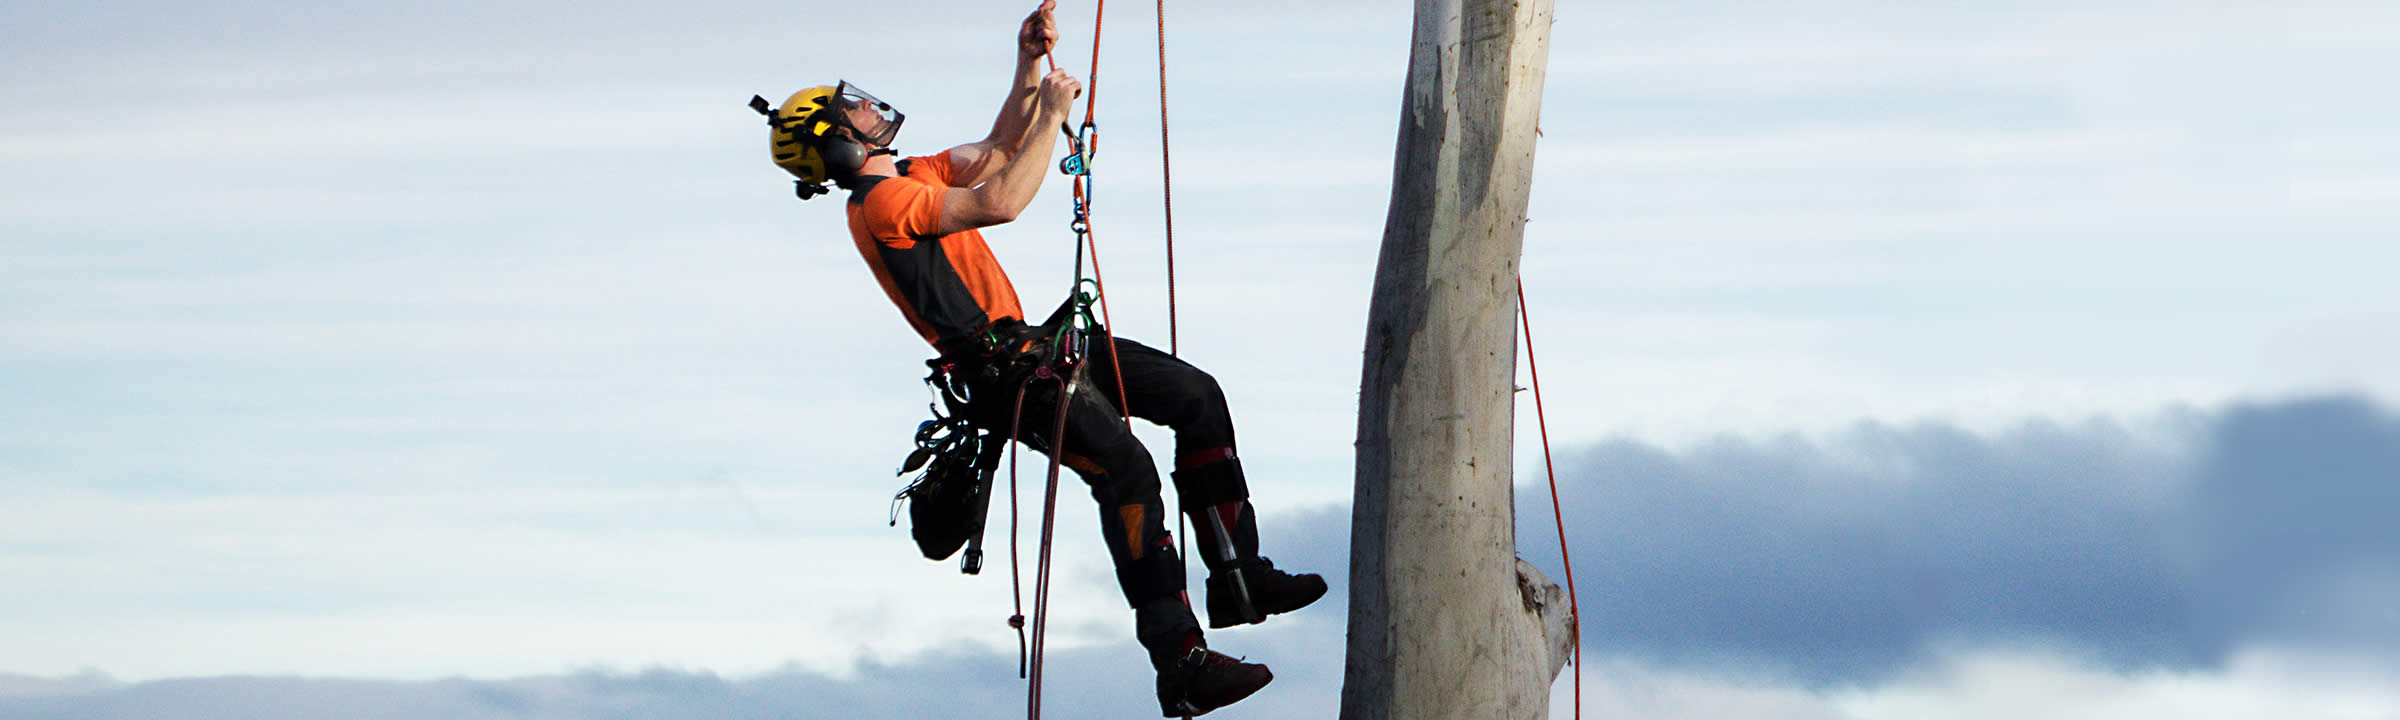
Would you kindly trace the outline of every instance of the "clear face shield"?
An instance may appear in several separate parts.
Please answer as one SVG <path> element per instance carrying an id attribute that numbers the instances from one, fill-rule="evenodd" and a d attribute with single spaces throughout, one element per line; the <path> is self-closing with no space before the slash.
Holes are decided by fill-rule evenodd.
<path id="1" fill-rule="evenodd" d="M 855 138 L 877 147 L 889 147 L 905 119 L 905 115 L 854 85 L 843 80 L 838 86 L 836 96 L 839 124 L 852 130 Z"/>

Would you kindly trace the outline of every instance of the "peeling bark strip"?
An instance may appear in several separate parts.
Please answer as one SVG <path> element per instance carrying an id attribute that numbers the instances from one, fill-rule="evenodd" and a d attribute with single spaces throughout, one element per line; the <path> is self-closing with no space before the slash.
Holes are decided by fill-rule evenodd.
<path id="1" fill-rule="evenodd" d="M 1363 368 L 1353 526 L 1348 659 L 1341 710 L 1343 720 L 1514 720 L 1544 717 L 1566 638 L 1558 587 L 1515 558 L 1512 487 L 1515 288 L 1551 23 L 1551 0 L 1418 0 L 1396 155 L 1393 190 L 1372 299 Z"/>

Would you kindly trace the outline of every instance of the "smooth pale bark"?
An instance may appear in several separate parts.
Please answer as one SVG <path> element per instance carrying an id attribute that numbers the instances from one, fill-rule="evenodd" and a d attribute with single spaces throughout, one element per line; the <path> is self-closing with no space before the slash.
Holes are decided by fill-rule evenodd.
<path id="1" fill-rule="evenodd" d="M 1397 152 L 1393 190 L 1371 305 L 1362 379 L 1350 584 L 1349 648 L 1341 711 L 1344 720 L 1532 719 L 1548 714 L 1548 688 L 1572 643 L 1563 592 L 1516 559 L 1512 488 L 1515 294 L 1551 21 L 1550 0 L 1419 0 Z"/>

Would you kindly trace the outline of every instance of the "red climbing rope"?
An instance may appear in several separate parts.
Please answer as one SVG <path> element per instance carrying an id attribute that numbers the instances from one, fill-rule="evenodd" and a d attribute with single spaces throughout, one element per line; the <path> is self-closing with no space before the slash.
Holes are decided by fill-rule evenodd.
<path id="1" fill-rule="evenodd" d="M 1165 261 L 1170 338 L 1170 355 L 1179 356 L 1179 340 L 1177 330 L 1177 318 L 1172 213 L 1171 146 L 1168 124 L 1168 110 L 1164 8 L 1164 0 L 1157 0 L 1158 55 L 1162 170 L 1162 200 L 1164 216 Z"/>
<path id="2" fill-rule="evenodd" d="M 1036 720 L 1040 717 L 1044 642 L 1049 624 L 1046 611 L 1051 579 L 1051 559 L 1055 521 L 1055 506 L 1061 465 L 1064 455 L 1064 431 L 1070 403 L 1079 383 L 1081 366 L 1079 360 L 1065 368 L 1066 376 L 1058 379 L 1061 385 L 1052 432 L 1047 440 L 1052 452 L 1044 496 L 1044 509 L 1036 585 L 1029 694 L 1029 718 Z"/>
<path id="3" fill-rule="evenodd" d="M 1020 678 L 1029 677 L 1028 659 L 1029 651 L 1026 633 L 1027 620 L 1023 606 L 1021 580 L 1021 558 L 1018 551 L 1019 525 L 1019 490 L 1016 449 L 1021 424 L 1024 397 L 1031 383 L 1020 384 L 1013 407 L 1009 439 L 1010 526 L 1009 545 L 1011 565 L 1012 599 L 1016 613 L 1009 618 L 1008 623 L 1020 637 Z"/>
<path id="4" fill-rule="evenodd" d="M 1069 407 L 1081 382 L 1082 358 L 1071 357 L 1056 366 L 1042 365 L 1019 385 L 1010 427 L 1010 543 L 1012 590 L 1016 612 L 1009 620 L 1010 625 L 1020 636 L 1020 675 L 1028 680 L 1028 718 L 1039 720 L 1044 663 L 1043 653 L 1048 625 L 1047 611 L 1051 574 L 1057 488 L 1064 457 L 1063 438 Z M 1018 554 L 1018 478 L 1015 447 L 1022 440 L 1022 412 L 1026 395 L 1036 382 L 1056 382 L 1059 387 L 1051 432 L 1043 438 L 1049 459 L 1044 495 L 1044 508 L 1039 546 L 1029 648 L 1026 638 L 1026 620 L 1020 576 L 1021 561 Z"/>
<path id="5" fill-rule="evenodd" d="M 1165 259 L 1170 346 L 1170 355 L 1180 358 L 1176 295 L 1175 261 L 1172 218 L 1171 146 L 1168 124 L 1168 112 L 1164 10 L 1164 0 L 1157 0 L 1157 31 L 1162 169 L 1162 200 L 1164 219 Z M 1179 512 L 1176 536 L 1178 543 L 1177 554 L 1179 558 L 1189 558 L 1187 515 Z"/>
<path id="6" fill-rule="evenodd" d="M 1570 627 L 1575 634 L 1575 651 L 1572 659 L 1575 666 L 1573 683 L 1574 717 L 1580 719 L 1581 635 L 1579 604 L 1576 594 L 1573 570 L 1563 523 L 1563 510 L 1560 504 L 1555 470 L 1547 434 L 1546 417 L 1542 403 L 1537 364 L 1535 360 L 1530 319 L 1526 308 L 1525 293 L 1521 277 L 1517 283 L 1517 293 L 1520 304 L 1519 313 L 1524 328 L 1527 364 L 1532 381 L 1545 465 L 1560 543 L 1562 562 L 1565 572 L 1570 600 Z"/>

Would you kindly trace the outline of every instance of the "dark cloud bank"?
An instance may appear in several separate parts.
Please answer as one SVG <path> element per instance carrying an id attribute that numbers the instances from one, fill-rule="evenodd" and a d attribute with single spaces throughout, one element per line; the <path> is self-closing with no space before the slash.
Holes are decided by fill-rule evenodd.
<path id="1" fill-rule="evenodd" d="M 2237 649 L 2260 645 L 2315 647 L 2400 658 L 2400 448 L 2400 419 L 2360 397 L 2330 397 L 2234 407 L 2146 436 L 2113 424 L 2035 425 L 1985 436 L 1943 425 L 1860 425 L 1830 440 L 1725 440 L 1682 453 L 1622 440 L 1568 453 L 1561 480 L 1587 624 L 1586 651 L 1672 667 L 1771 677 L 1806 686 L 1874 685 L 1947 648 L 2040 647 L 2123 669 L 2216 669 Z M 279 678 L 212 678 L 123 685 L 82 679 L 0 678 L 0 718 L 773 718 L 912 718 L 1019 716 L 1025 708 L 1013 658 L 962 653 L 862 665 L 847 679 L 793 670 L 737 680 L 677 671 L 417 683 Z M 1244 717 L 1319 717 L 1331 711 L 1340 681 L 1342 610 L 1338 605 L 1221 637 L 1218 644 L 1274 661 L 1278 684 L 1244 706 Z M 1149 696 L 1150 677 L 1130 645 L 1054 653 L 1047 717 L 1120 717 Z M 1270 517 L 1267 538 L 1281 566 L 1343 569 L 1349 515 L 1339 510 Z M 1557 577 L 1545 488 L 1525 487 L 1520 545 Z M 2187 442 L 2151 442 L 2163 433 Z"/>
<path id="2" fill-rule="evenodd" d="M 2400 654 L 2400 419 L 2358 398 L 2326 398 L 2233 408 L 2195 424 L 2197 445 L 2170 452 L 2112 425 L 2028 426 L 2000 436 L 1978 436 L 1945 426 L 1857 427 L 1835 442 L 1726 442 L 1677 456 L 1635 443 L 1613 442 L 1576 454 L 1561 489 L 1584 595 L 1590 651 L 1643 657 L 1672 664 L 1746 665 L 1813 684 L 1871 684 L 1942 647 L 2045 646 L 2122 668 L 2216 668 L 2236 649 L 2255 644 L 2343 645 L 2350 650 Z M 1530 494 L 1520 512 L 1520 546 L 1531 557 L 1557 533 Z"/>

